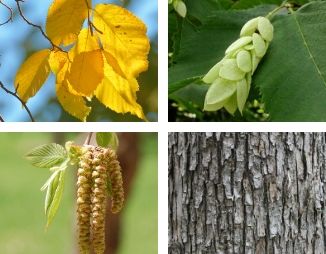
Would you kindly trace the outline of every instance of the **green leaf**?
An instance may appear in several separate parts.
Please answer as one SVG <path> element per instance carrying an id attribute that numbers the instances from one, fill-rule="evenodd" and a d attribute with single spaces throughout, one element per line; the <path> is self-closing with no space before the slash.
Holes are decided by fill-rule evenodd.
<path id="1" fill-rule="evenodd" d="M 96 134 L 96 140 L 98 145 L 104 147 L 109 147 L 115 150 L 117 150 L 118 146 L 119 146 L 119 142 L 118 137 L 116 133 L 111 133 L 109 132 L 105 133 L 101 132 Z"/>
<path id="2" fill-rule="evenodd" d="M 180 48 L 177 56 L 174 56 L 174 63 L 169 69 L 169 92 L 173 91 L 174 92 L 181 88 L 190 84 L 195 79 L 199 77 L 203 77 L 213 66 L 223 58 L 225 50 L 227 49 L 229 45 L 239 38 L 239 34 L 242 27 L 248 20 L 258 16 L 264 16 L 276 6 L 261 6 L 256 8 L 247 10 L 215 11 L 210 16 L 203 20 L 203 23 L 197 31 L 188 23 L 184 23 L 181 36 L 180 44 Z M 187 1 L 187 6 L 191 11 Z M 189 80 L 191 82 L 185 82 L 185 80 Z"/>
<path id="3" fill-rule="evenodd" d="M 65 148 L 58 144 L 52 143 L 53 144 L 48 144 L 40 146 L 35 148 L 27 154 L 25 156 L 26 159 L 29 160 L 32 165 L 37 167 L 44 168 L 50 168 L 58 164 L 63 161 L 67 158 L 67 154 Z"/>
<path id="4" fill-rule="evenodd" d="M 254 7 L 258 5 L 265 4 L 272 4 L 279 5 L 285 0 L 239 0 L 241 1 L 237 1 L 232 7 L 232 8 L 237 9 L 246 9 Z"/>
<path id="5" fill-rule="evenodd" d="M 59 178 L 57 183 L 54 181 L 50 184 L 48 188 L 51 188 L 51 196 L 49 197 L 48 206 L 47 208 L 47 202 L 46 205 L 46 211 L 47 219 L 46 228 L 48 228 L 52 221 L 59 207 L 63 192 L 64 186 L 64 182 L 65 170 L 60 170 L 58 174 Z M 51 199 L 52 195 L 53 197 L 51 201 Z"/>
<path id="6" fill-rule="evenodd" d="M 264 103 L 272 121 L 326 121 L 326 46 L 325 39 L 323 35 L 326 34 L 326 2 L 311 2 L 292 14 L 284 16 L 283 15 L 277 16 L 273 19 L 274 31 L 274 38 L 267 53 L 260 64 L 254 76 L 253 84 L 259 88 L 262 95 Z"/>
<path id="7" fill-rule="evenodd" d="M 48 181 L 47 188 L 47 190 L 45 200 L 45 213 L 47 216 L 48 212 L 48 211 L 53 200 L 54 194 L 56 189 L 57 189 L 59 181 L 60 175 L 60 171 L 55 171 L 51 176 Z"/>

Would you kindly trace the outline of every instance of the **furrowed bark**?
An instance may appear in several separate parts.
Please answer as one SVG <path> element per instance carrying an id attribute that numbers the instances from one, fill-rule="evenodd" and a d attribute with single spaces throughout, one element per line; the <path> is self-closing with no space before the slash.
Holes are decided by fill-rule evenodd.
<path id="1" fill-rule="evenodd" d="M 325 151 L 325 133 L 169 133 L 169 254 L 184 253 L 319 253 L 324 253 L 326 233 L 325 188 Z"/>

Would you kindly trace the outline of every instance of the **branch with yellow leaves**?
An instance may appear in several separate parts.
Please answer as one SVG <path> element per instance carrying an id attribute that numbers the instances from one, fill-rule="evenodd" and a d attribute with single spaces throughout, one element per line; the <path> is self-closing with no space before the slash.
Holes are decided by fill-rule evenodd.
<path id="1" fill-rule="evenodd" d="M 17 92 L 19 85 L 19 83 L 17 86 L 15 92 L 13 92 L 6 88 L 0 80 L 0 88 L 4 90 L 7 93 L 13 96 L 22 103 L 23 108 L 24 107 L 28 114 L 32 122 L 36 122 L 35 121 L 30 110 L 24 101 L 18 96 Z M 4 122 L 4 121 L 1 117 L 0 121 Z"/>
<path id="2" fill-rule="evenodd" d="M 27 24 L 36 28 L 39 29 L 43 36 L 49 41 L 52 46 L 53 49 L 56 49 L 63 52 L 68 53 L 60 47 L 53 43 L 52 41 L 46 34 L 40 25 L 36 25 L 29 21 L 24 15 L 20 5 L 20 2 L 24 2 L 24 0 L 15 0 L 15 2 L 16 2 L 19 14 Z"/>
<path id="3" fill-rule="evenodd" d="M 7 10 L 8 8 L 9 13 L 9 17 L 5 22 L 1 23 L 0 22 L 0 26 L 4 25 L 10 22 L 11 21 L 12 21 L 13 16 L 13 12 L 11 8 L 0 0 L 0 5 L 4 6 Z"/>

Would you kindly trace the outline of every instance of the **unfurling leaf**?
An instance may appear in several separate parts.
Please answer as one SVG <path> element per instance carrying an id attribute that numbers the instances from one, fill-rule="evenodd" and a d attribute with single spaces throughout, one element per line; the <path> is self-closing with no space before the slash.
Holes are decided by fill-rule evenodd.
<path id="1" fill-rule="evenodd" d="M 26 102 L 29 98 L 34 96 L 38 91 L 46 80 L 50 72 L 50 68 L 48 60 L 50 54 L 50 50 L 45 49 L 35 53 L 28 58 L 22 65 L 18 71 L 16 75 L 15 81 L 15 85 L 18 94 L 21 99 Z"/>
<path id="2" fill-rule="evenodd" d="M 104 50 L 112 55 L 119 63 L 121 68 L 126 75 L 127 76 L 137 77 L 139 73 L 147 70 L 148 66 L 147 56 L 149 51 L 150 46 L 148 37 L 146 35 L 146 27 L 144 23 L 130 12 L 124 8 L 111 4 L 99 4 L 95 7 L 94 16 L 94 24 L 103 34 L 98 34 L 101 40 Z"/>
<path id="3" fill-rule="evenodd" d="M 57 183 L 54 181 L 52 181 L 52 185 L 51 183 L 48 188 L 51 188 L 51 195 L 49 198 L 49 203 L 47 209 L 46 207 L 46 212 L 47 218 L 46 229 L 50 225 L 59 207 L 63 192 L 64 186 L 64 182 L 65 170 L 60 170 L 58 174 L 59 178 L 58 177 Z M 52 195 L 54 197 L 51 199 Z M 55 177 L 54 180 L 56 179 Z"/>
<path id="4" fill-rule="evenodd" d="M 50 168 L 57 165 L 62 162 L 67 158 L 67 154 L 65 148 L 58 144 L 53 143 L 51 144 L 42 145 L 40 146 L 35 148 L 27 154 L 25 156 L 31 163 L 33 165 L 37 167 L 44 168 Z"/>
<path id="5" fill-rule="evenodd" d="M 96 140 L 98 145 L 104 147 L 109 147 L 115 150 L 117 150 L 117 149 L 119 145 L 119 141 L 118 137 L 116 133 L 104 132 L 98 132 L 100 133 L 96 133 Z"/>
<path id="6" fill-rule="evenodd" d="M 51 204 L 52 203 L 55 191 L 57 189 L 59 181 L 60 175 L 60 171 L 55 171 L 50 177 L 47 182 L 47 187 L 46 185 L 47 190 L 45 200 L 45 205 L 44 207 L 45 211 L 45 215 L 47 215 Z M 42 188 L 41 191 L 43 188 L 42 186 Z"/>
<path id="7" fill-rule="evenodd" d="M 88 14 L 88 10 L 87 5 L 85 0 L 79 1 L 81 0 L 55 0 L 49 9 L 47 19 L 46 26 L 46 30 L 47 34 L 54 44 L 58 45 L 62 44 L 66 46 L 76 41 L 79 32 L 81 31 L 82 25 Z M 90 7 L 91 5 L 91 1 L 87 0 Z"/>

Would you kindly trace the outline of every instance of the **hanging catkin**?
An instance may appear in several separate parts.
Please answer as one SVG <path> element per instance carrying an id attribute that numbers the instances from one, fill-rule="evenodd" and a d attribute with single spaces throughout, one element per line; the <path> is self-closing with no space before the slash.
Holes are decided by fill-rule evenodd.
<path id="1" fill-rule="evenodd" d="M 92 241 L 95 254 L 100 254 L 104 253 L 105 247 L 105 217 L 106 211 L 107 189 L 107 167 L 103 158 L 103 149 L 97 147 L 95 151 L 95 155 L 93 161 L 92 182 L 93 180 L 92 195 L 92 223 L 91 221 L 92 229 Z"/>
<path id="2" fill-rule="evenodd" d="M 79 164 L 78 172 L 77 189 L 77 219 L 79 230 L 79 242 L 80 252 L 83 254 L 89 253 L 90 247 L 90 226 L 91 204 L 91 189 L 92 181 L 91 177 L 92 165 L 92 147 L 85 147 L 85 153 L 81 157 Z"/>
<path id="3" fill-rule="evenodd" d="M 103 254 L 105 250 L 105 225 L 106 203 L 108 195 L 108 185 L 110 185 L 111 203 L 112 201 L 111 209 L 112 213 L 118 213 L 122 208 L 124 200 L 123 180 L 122 177 L 121 168 L 117 156 L 114 150 L 100 147 L 88 146 L 84 146 L 82 156 L 80 157 L 78 173 L 77 190 L 77 217 L 79 229 L 79 240 L 80 252 L 84 254 L 89 253 L 92 244 L 95 254 Z"/>
<path id="4" fill-rule="evenodd" d="M 105 158 L 107 162 L 108 171 L 108 175 L 111 183 L 112 194 L 111 201 L 112 199 L 111 209 L 112 213 L 117 213 L 122 209 L 124 200 L 124 195 L 123 182 L 120 164 L 117 158 L 117 156 L 114 150 L 107 149 L 105 152 Z"/>

